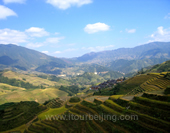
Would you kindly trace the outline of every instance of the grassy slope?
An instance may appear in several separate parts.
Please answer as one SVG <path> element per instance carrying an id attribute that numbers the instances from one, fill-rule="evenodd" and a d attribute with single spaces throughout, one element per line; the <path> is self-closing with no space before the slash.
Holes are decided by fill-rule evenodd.
<path id="1" fill-rule="evenodd" d="M 147 109 L 143 110 L 144 105 L 140 105 L 140 108 L 133 108 L 127 109 L 122 105 L 121 105 L 123 101 L 119 102 L 119 98 L 117 101 L 116 99 L 120 96 L 111 96 L 110 100 L 106 100 L 103 104 L 97 105 L 94 103 L 86 101 L 86 100 L 82 102 L 77 104 L 69 109 L 71 114 L 78 115 L 88 114 L 95 115 L 99 116 L 99 114 L 110 114 L 115 116 L 124 115 L 124 116 L 129 115 L 137 115 L 138 120 L 127 120 L 115 119 L 115 121 L 105 120 L 102 122 L 99 121 L 102 119 L 98 119 L 91 121 L 87 121 L 89 120 L 83 121 L 74 120 L 70 121 L 68 120 L 64 120 L 56 121 L 58 120 L 50 121 L 41 121 L 44 125 L 48 125 L 48 129 L 53 129 L 50 127 L 52 127 L 60 131 L 69 131 L 76 132 L 78 128 L 79 132 L 102 132 L 100 133 L 107 132 L 135 132 L 137 131 L 142 133 L 145 132 L 167 132 L 170 124 L 168 120 L 163 118 L 163 117 L 159 118 L 159 114 L 158 113 L 156 118 L 154 115 L 150 116 L 146 113 L 145 114 L 146 110 Z M 29 131 L 33 129 L 36 133 L 36 130 L 38 127 L 35 122 L 34 127 L 29 128 Z M 89 123 L 87 127 L 85 129 L 83 128 L 84 122 Z M 58 114 L 57 113 L 57 111 L 53 112 L 52 110 L 52 115 Z M 46 130 L 41 127 L 38 128 L 42 131 L 41 132 Z M 78 122 L 80 124 L 76 124 L 76 127 L 74 127 L 74 122 Z M 144 108 L 151 109 L 152 111 L 152 108 L 148 106 Z M 165 112 L 169 111 L 170 110 L 165 110 Z M 137 105 L 136 101 L 132 101 L 135 102 Z M 162 105 L 162 102 L 159 103 Z M 126 101 L 127 103 L 130 101 Z M 128 119 L 127 117 L 124 118 Z M 48 115 L 47 112 L 46 115 Z M 112 118 L 113 119 L 116 117 Z"/>
<path id="2" fill-rule="evenodd" d="M 9 93 L 13 92 L 27 90 L 25 88 L 17 87 L 6 84 L 2 83 L 0 83 L 0 95 L 8 94 Z"/>
<path id="3" fill-rule="evenodd" d="M 66 106 L 63 106 L 59 108 L 53 108 L 55 109 L 50 108 L 48 111 L 44 112 L 39 115 L 38 114 L 38 118 L 42 120 L 47 119 L 49 119 L 46 117 L 51 117 L 56 115 L 56 116 L 60 114 L 65 112 L 65 111 L 68 109 L 64 107 Z"/>
<path id="4" fill-rule="evenodd" d="M 145 71 L 147 72 L 144 73 L 153 72 L 161 72 L 170 71 L 170 60 L 165 62 L 164 62 L 160 64 L 155 65 L 151 68 Z"/>
<path id="5" fill-rule="evenodd" d="M 63 85 L 67 85 L 67 83 L 64 84 L 62 83 L 52 81 L 48 81 L 50 80 L 40 78 L 35 75 L 32 74 L 28 75 L 23 74 L 10 71 L 6 71 L 8 72 L 4 72 L 3 75 L 4 76 L 9 78 L 13 78 L 18 79 L 23 81 L 26 81 L 24 80 L 23 79 L 25 78 L 26 80 L 27 83 L 28 82 L 34 85 L 39 86 L 37 85 L 42 85 L 46 87 L 58 85 L 57 86 Z"/>
<path id="6" fill-rule="evenodd" d="M 43 103 L 48 100 L 53 98 L 66 96 L 69 94 L 65 92 L 57 89 L 55 88 L 47 88 L 45 89 L 38 89 L 26 91 L 18 91 L 2 95 L 1 94 L 0 100 L 0 104 L 2 104 L 8 102 L 12 102 L 29 101 L 36 101 L 40 103 Z"/>

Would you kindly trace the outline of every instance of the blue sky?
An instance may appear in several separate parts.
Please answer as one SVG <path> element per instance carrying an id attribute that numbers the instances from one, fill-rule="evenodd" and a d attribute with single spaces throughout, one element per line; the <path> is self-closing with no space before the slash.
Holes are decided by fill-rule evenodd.
<path id="1" fill-rule="evenodd" d="M 80 56 L 86 53 L 107 50 L 111 50 L 124 47 L 129 48 L 151 42 L 157 41 L 170 42 L 170 0 L 0 0 L 0 44 L 14 44 L 36 50 L 52 56 L 69 58 L 72 57 Z"/>

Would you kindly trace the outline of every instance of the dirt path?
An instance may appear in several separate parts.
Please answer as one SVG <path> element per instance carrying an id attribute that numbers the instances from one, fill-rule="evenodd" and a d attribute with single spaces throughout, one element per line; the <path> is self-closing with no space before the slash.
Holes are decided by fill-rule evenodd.
<path id="1" fill-rule="evenodd" d="M 123 96 L 122 99 L 131 100 L 134 98 L 134 95 L 130 95 L 132 96 Z"/>
<path id="2" fill-rule="evenodd" d="M 34 120 L 38 118 L 36 115 L 32 120 L 27 123 L 26 126 L 28 128 Z"/>
<path id="3" fill-rule="evenodd" d="M 132 100 L 134 97 L 134 95 L 129 95 L 131 96 L 124 96 L 121 98 L 128 100 Z M 139 97 L 143 95 L 143 94 L 144 93 L 140 93 L 135 96 Z"/>

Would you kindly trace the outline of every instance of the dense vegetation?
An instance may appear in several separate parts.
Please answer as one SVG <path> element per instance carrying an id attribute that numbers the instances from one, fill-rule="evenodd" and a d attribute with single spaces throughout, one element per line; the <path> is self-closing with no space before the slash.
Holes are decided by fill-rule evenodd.
<path id="1" fill-rule="evenodd" d="M 78 97 L 73 97 L 71 98 L 70 98 L 69 102 L 74 103 L 79 102 L 81 99 Z"/>
<path id="2" fill-rule="evenodd" d="M 69 96 L 75 95 L 76 94 L 80 92 L 78 91 L 81 91 L 87 88 L 84 87 L 80 88 L 76 85 L 71 85 L 73 86 L 66 86 L 66 87 L 64 86 L 60 86 L 59 90 L 61 90 L 67 92 Z"/>
<path id="3" fill-rule="evenodd" d="M 19 103 L 10 103 L 2 105 L 0 105 L 0 131 L 5 131 L 19 126 L 27 123 L 31 120 L 40 112 L 46 109 L 46 107 L 44 106 L 40 106 L 39 103 L 33 102 L 34 101 L 28 102 L 29 101 L 22 102 L 22 101 Z"/>
<path id="4" fill-rule="evenodd" d="M 146 132 L 168 132 L 170 124 L 169 113 L 170 102 L 160 101 L 157 99 L 157 95 L 153 95 L 147 94 L 140 97 L 135 97 L 132 101 L 126 100 L 122 98 L 116 98 L 115 96 L 111 96 L 109 99 L 104 102 L 101 102 L 97 104 L 84 100 L 80 103 L 74 104 L 76 105 L 68 109 L 70 110 L 64 113 L 64 118 L 60 118 L 58 119 L 52 118 L 48 120 L 44 120 L 33 123 L 29 128 L 25 130 L 25 133 L 34 132 L 38 133 L 39 132 L 94 132 L 98 132 L 102 133 L 109 132 L 137 132 L 141 133 Z M 165 100 L 169 97 L 162 96 L 161 100 Z M 158 100 L 153 100 L 154 97 Z M 149 98 L 144 98 L 147 96 Z"/>
<path id="5" fill-rule="evenodd" d="M 161 73 L 162 72 L 166 72 L 170 71 L 170 60 L 167 61 L 160 64 L 155 65 L 151 67 L 148 68 L 150 69 L 147 69 L 143 71 L 144 70 L 143 69 L 139 72 L 144 71 L 142 72 L 145 73 L 156 72 Z"/>
<path id="6" fill-rule="evenodd" d="M 169 86 L 165 89 L 164 94 L 170 94 L 170 86 Z"/>
<path id="7" fill-rule="evenodd" d="M 6 77 L 2 76 L 2 74 L 0 74 L 0 83 L 4 83 L 14 86 L 21 87 L 26 89 L 30 89 L 43 88 L 43 86 L 35 86 L 31 84 L 28 82 L 24 82 L 20 80 L 14 79 L 10 79 Z"/>
<path id="8" fill-rule="evenodd" d="M 47 101 L 45 101 L 43 105 L 44 105 L 49 108 L 58 108 L 62 106 L 64 101 L 60 100 L 60 98 L 54 98 L 56 99 L 51 99 Z"/>

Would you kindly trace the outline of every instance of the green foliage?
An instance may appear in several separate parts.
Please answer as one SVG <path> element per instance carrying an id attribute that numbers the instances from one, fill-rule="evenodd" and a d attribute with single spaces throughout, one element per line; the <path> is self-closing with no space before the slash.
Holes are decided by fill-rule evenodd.
<path id="1" fill-rule="evenodd" d="M 10 79 L 6 77 L 2 76 L 2 74 L 0 74 L 0 83 L 4 83 L 14 86 L 21 87 L 27 89 L 35 89 L 39 88 L 39 86 L 35 86 L 31 84 L 28 82 L 24 82 L 20 80 L 14 79 Z"/>
<path id="2" fill-rule="evenodd" d="M 170 110 L 170 103 L 156 100 L 148 99 L 150 98 L 138 97 L 134 97 L 134 100 L 132 100 L 138 103 L 152 107 L 154 107 L 165 110 Z"/>
<path id="3" fill-rule="evenodd" d="M 43 105 L 46 105 L 46 107 L 51 108 L 58 108 L 62 106 L 64 101 L 60 100 L 60 98 L 54 98 L 56 99 L 51 99 L 47 101 L 45 101 Z"/>
<path id="4" fill-rule="evenodd" d="M 149 94 L 149 93 L 143 93 L 142 97 L 146 97 L 146 98 L 153 99 L 153 100 L 165 101 L 165 102 L 170 102 L 170 96 L 162 96 L 162 95 L 157 95 L 157 94 Z M 169 92 L 170 92 L 170 87 L 166 87 L 169 88 L 168 90 L 169 90 Z M 170 93 L 169 94 L 170 94 Z"/>
<path id="5" fill-rule="evenodd" d="M 45 106 L 41 106 L 37 103 L 33 101 L 32 102 L 26 101 L 22 102 L 22 101 L 19 103 L 11 103 L 7 105 L 7 104 L 0 105 L 1 111 L 0 119 L 0 123 L 1 127 L 0 126 L 0 131 L 5 131 L 22 125 L 25 124 L 35 117 L 38 113 L 46 109 L 46 107 Z"/>
<path id="6" fill-rule="evenodd" d="M 164 77 L 170 80 L 170 73 L 167 73 Z"/>
<path id="7" fill-rule="evenodd" d="M 82 100 L 78 97 L 71 97 L 69 101 L 69 102 L 73 103 L 80 102 Z"/>
<path id="8" fill-rule="evenodd" d="M 170 86 L 169 86 L 165 89 L 164 94 L 170 94 Z"/>
<path id="9" fill-rule="evenodd" d="M 76 85 L 71 85 L 73 86 L 65 86 L 67 87 L 63 86 L 60 86 L 59 90 L 61 90 L 67 92 L 69 95 L 70 96 L 77 94 L 79 91 L 86 89 L 85 87 L 80 88 Z"/>

